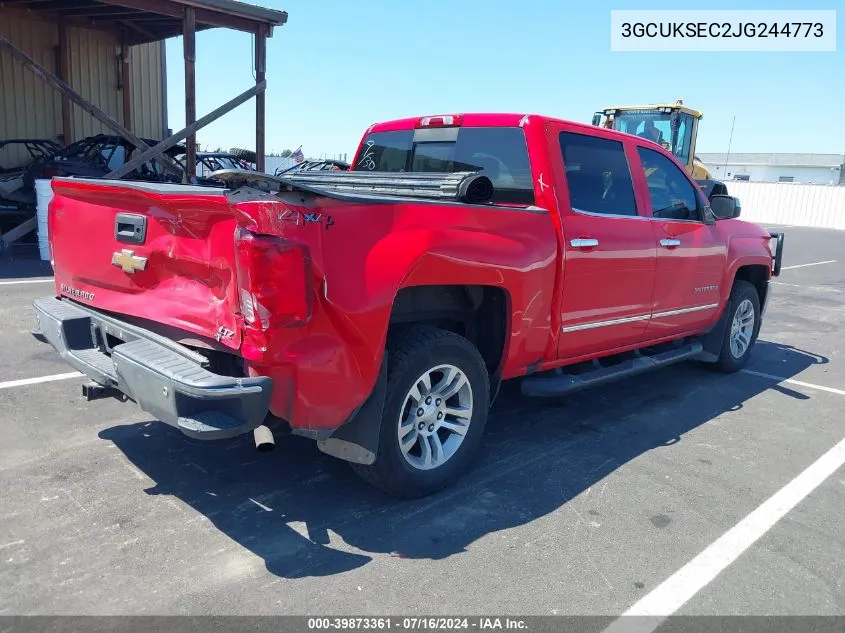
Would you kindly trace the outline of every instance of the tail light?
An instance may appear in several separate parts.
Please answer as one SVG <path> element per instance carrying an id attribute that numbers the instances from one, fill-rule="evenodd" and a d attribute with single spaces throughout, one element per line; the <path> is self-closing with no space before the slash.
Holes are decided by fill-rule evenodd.
<path id="1" fill-rule="evenodd" d="M 48 251 L 50 260 L 50 264 L 55 272 L 55 261 L 53 245 L 53 237 L 54 233 L 52 215 L 49 211 L 49 207 L 48 206 L 47 225 L 47 235 Z"/>
<path id="2" fill-rule="evenodd" d="M 305 324 L 311 319 L 313 298 L 312 291 L 310 257 L 306 246 L 290 242 L 275 236 L 256 234 L 244 228 L 237 228 L 235 239 L 237 276 L 241 314 L 249 326 L 265 331 L 274 327 L 291 327 Z"/>

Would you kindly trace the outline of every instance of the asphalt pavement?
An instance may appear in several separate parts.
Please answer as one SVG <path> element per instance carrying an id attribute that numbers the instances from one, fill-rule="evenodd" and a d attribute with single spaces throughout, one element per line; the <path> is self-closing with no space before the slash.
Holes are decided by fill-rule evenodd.
<path id="1" fill-rule="evenodd" d="M 494 410 L 476 467 L 452 488 L 425 500 L 397 502 L 364 484 L 344 464 L 320 453 L 310 440 L 281 437 L 274 453 L 256 453 L 250 437 L 219 443 L 193 442 L 129 404 L 108 400 L 86 403 L 80 396 L 81 377 L 29 384 L 26 380 L 71 372 L 50 348 L 30 337 L 32 300 L 52 291 L 43 266 L 30 262 L 0 262 L 0 614 L 412 614 L 619 615 L 650 596 L 663 597 L 668 581 L 733 530 L 745 530 L 743 521 L 845 438 L 845 328 L 845 232 L 786 227 L 786 256 L 748 372 L 726 376 L 690 362 L 552 403 L 521 398 L 516 384 L 506 386 Z M 845 471 L 840 466 L 711 578 L 696 572 L 702 585 L 676 612 L 686 614 L 845 615 Z"/>

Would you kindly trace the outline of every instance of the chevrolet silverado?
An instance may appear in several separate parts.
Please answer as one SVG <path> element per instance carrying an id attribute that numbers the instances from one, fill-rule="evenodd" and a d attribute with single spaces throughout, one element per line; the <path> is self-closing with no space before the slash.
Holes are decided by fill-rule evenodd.
<path id="1" fill-rule="evenodd" d="M 536 114 L 458 114 L 411 118 L 375 124 L 365 132 L 350 170 L 275 176 L 231 169 L 215 175 L 226 187 L 54 178 L 49 224 L 56 292 L 35 302 L 36 336 L 52 345 L 68 363 L 91 378 L 82 391 L 90 400 L 109 395 L 131 400 L 153 416 L 195 438 L 220 439 L 251 432 L 266 446 L 270 426 L 284 424 L 292 433 L 314 439 L 322 451 L 349 462 L 363 478 L 391 494 L 408 497 L 427 495 L 451 483 L 469 464 L 482 439 L 489 408 L 503 380 L 518 379 L 526 396 L 557 397 L 685 360 L 698 360 L 728 373 L 742 369 L 751 354 L 769 296 L 770 279 L 779 273 L 784 237 L 739 219 L 739 200 L 725 195 L 706 197 L 671 154 L 652 142 L 623 133 Z"/>

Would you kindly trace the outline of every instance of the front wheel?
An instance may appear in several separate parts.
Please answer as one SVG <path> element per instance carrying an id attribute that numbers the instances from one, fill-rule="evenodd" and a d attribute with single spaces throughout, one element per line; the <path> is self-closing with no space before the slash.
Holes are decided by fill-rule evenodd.
<path id="1" fill-rule="evenodd" d="M 469 464 L 481 440 L 488 415 L 490 394 L 488 375 L 484 361 L 475 347 L 466 339 L 449 331 L 428 327 L 408 329 L 389 349 L 387 394 L 376 461 L 372 465 L 350 464 L 362 478 L 391 495 L 408 498 L 425 496 L 450 485 Z"/>
<path id="2" fill-rule="evenodd" d="M 719 357 L 715 364 L 717 369 L 727 373 L 732 373 L 743 369 L 747 363 L 758 335 L 761 323 L 761 313 L 759 296 L 756 287 L 748 281 L 739 280 L 734 283 L 727 308 L 729 320 L 722 347 Z"/>

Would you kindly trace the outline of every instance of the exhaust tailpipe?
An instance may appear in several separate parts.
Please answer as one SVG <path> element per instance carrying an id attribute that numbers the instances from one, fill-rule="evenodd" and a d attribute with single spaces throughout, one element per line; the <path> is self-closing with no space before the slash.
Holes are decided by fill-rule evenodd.
<path id="1" fill-rule="evenodd" d="M 267 452 L 272 451 L 275 447 L 275 440 L 272 432 L 266 425 L 262 425 L 254 429 L 254 438 L 256 449 L 260 452 Z"/>

